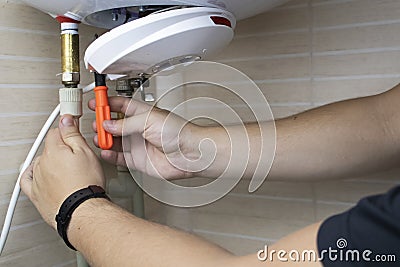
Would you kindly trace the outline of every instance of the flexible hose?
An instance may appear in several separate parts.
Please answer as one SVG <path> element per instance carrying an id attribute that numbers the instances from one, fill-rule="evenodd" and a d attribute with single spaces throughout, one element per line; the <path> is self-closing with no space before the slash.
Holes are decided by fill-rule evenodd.
<path id="1" fill-rule="evenodd" d="M 60 105 L 58 105 L 50 115 L 39 133 L 30 150 L 23 164 L 17 179 L 10 201 L 7 211 L 3 227 L 1 232 L 0 241 L 0 255 L 2 254 L 10 229 L 12 220 L 17 203 L 21 188 L 20 187 L 20 181 L 21 177 L 25 170 L 29 167 L 33 160 L 38 150 L 46 135 L 50 129 L 52 125 L 58 116 L 60 112 Z M 95 85 L 96 84 L 92 83 L 83 88 L 83 93 L 87 93 L 94 89 Z"/>

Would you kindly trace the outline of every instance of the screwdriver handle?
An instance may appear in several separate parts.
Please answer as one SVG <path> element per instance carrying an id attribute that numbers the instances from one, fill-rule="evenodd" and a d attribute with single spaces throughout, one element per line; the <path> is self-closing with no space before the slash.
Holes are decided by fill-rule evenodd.
<path id="1" fill-rule="evenodd" d="M 111 116 L 107 92 L 108 88 L 105 86 L 98 86 L 94 88 L 96 103 L 95 113 L 96 111 L 96 121 L 98 136 L 98 143 L 100 148 L 104 150 L 110 150 L 113 144 L 113 136 L 109 133 L 104 130 L 103 125 L 104 120 L 111 120 Z"/>

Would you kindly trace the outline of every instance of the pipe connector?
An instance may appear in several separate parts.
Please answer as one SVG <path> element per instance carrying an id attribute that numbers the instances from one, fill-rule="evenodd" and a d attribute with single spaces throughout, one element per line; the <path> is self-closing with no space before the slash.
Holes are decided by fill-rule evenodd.
<path id="1" fill-rule="evenodd" d="M 79 50 L 79 43 L 78 24 L 69 22 L 61 22 L 61 54 L 62 76 L 62 82 L 65 87 L 77 87 L 80 82 L 80 73 Z"/>
<path id="2" fill-rule="evenodd" d="M 82 89 L 76 88 L 61 88 L 59 91 L 60 111 L 60 115 L 62 115 L 69 114 L 77 118 L 81 117 L 83 113 L 82 110 L 82 98 L 83 93 Z"/>

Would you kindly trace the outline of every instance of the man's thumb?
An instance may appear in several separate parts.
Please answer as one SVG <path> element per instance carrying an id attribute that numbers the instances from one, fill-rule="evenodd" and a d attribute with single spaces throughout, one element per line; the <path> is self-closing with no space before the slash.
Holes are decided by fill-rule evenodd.
<path id="1" fill-rule="evenodd" d="M 62 139 L 66 145 L 70 146 L 73 151 L 82 147 L 82 145 L 86 145 L 86 143 L 84 139 L 79 131 L 79 129 L 77 125 L 77 121 L 70 115 L 65 115 L 61 117 L 59 125 L 60 134 Z"/>

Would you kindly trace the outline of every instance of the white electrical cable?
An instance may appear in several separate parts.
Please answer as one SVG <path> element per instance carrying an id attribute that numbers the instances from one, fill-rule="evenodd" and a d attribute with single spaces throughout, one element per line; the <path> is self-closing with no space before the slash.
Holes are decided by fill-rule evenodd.
<path id="1" fill-rule="evenodd" d="M 60 105 L 58 105 L 50 115 L 41 130 L 31 148 L 23 164 L 16 182 L 7 211 L 3 227 L 1 232 L 0 241 L 0 255 L 2 254 L 10 229 L 12 220 L 19 195 L 21 190 L 20 185 L 20 181 L 21 177 L 25 170 L 29 167 L 33 160 L 39 148 L 47 133 L 58 116 L 60 112 Z M 87 93 L 94 89 L 96 83 L 92 83 L 83 88 L 83 93 Z"/>
<path id="2" fill-rule="evenodd" d="M 0 239 L 0 254 L 2 253 L 9 231 L 17 202 L 20 192 L 20 180 L 22 175 L 32 162 L 43 140 L 59 113 L 60 109 L 60 105 L 58 105 L 51 114 L 41 130 L 30 150 L 24 162 L 15 185 L 10 202 L 5 219 Z"/>
<path id="3" fill-rule="evenodd" d="M 81 90 L 83 90 L 83 94 L 87 93 L 91 91 L 95 88 L 95 82 L 92 83 L 88 85 Z"/>

